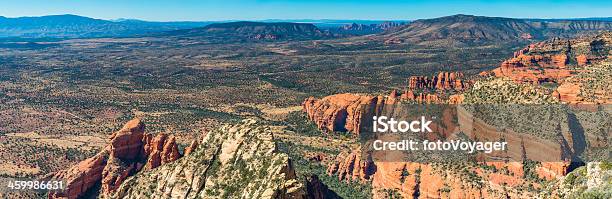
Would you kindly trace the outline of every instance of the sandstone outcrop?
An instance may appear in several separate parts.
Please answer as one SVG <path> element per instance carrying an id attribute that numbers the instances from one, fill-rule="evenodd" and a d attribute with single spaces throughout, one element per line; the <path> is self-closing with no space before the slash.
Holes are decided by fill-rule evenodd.
<path id="1" fill-rule="evenodd" d="M 408 87 L 410 90 L 421 89 L 426 89 L 449 90 L 464 90 L 467 86 L 463 79 L 464 77 L 463 73 L 459 72 L 441 72 L 431 77 L 423 76 L 412 76 L 408 78 Z"/>
<path id="2" fill-rule="evenodd" d="M 116 132 L 111 135 L 109 139 L 111 140 L 109 146 L 109 150 L 111 157 L 114 157 L 122 159 L 133 159 L 137 158 L 140 153 L 140 150 L 142 146 L 142 138 L 144 134 L 145 124 L 138 119 L 134 119 L 126 123 L 123 128 Z"/>
<path id="3" fill-rule="evenodd" d="M 536 84 L 546 82 L 562 83 L 563 80 L 574 75 L 578 71 L 569 67 L 570 65 L 585 66 L 588 64 L 596 63 L 609 58 L 604 54 L 608 54 L 612 46 L 611 32 L 606 32 L 596 36 L 573 39 L 557 39 L 536 43 L 515 52 L 513 57 L 503 62 L 500 67 L 492 71 L 495 76 L 500 77 L 507 77 L 519 82 L 527 82 Z"/>
<path id="4" fill-rule="evenodd" d="M 143 152 L 148 158 L 144 168 L 148 169 L 152 169 L 166 163 L 172 162 L 176 160 L 181 157 L 181 155 L 178 150 L 178 147 L 175 140 L 174 136 L 169 136 L 165 134 L 159 134 L 154 137 L 150 133 L 144 137 L 144 143 Z"/>
<path id="5" fill-rule="evenodd" d="M 177 146 L 173 137 L 163 134 L 159 134 L 152 139 L 153 136 L 149 134 L 145 135 L 145 124 L 138 119 L 133 119 L 125 124 L 121 129 L 111 135 L 109 145 L 102 151 L 93 157 L 89 158 L 70 168 L 48 175 L 44 179 L 66 180 L 66 189 L 61 192 L 53 192 L 49 194 L 49 198 L 77 198 L 84 197 L 86 193 L 90 192 L 94 189 L 96 184 L 101 183 L 100 194 L 109 194 L 116 190 L 122 183 L 127 178 L 145 167 L 145 169 L 152 169 L 166 163 L 172 162 L 180 157 Z"/>
<path id="6" fill-rule="evenodd" d="M 339 181 L 346 181 L 348 182 L 355 181 L 366 182 L 375 171 L 375 167 L 372 161 L 367 158 L 362 158 L 360 151 L 356 150 L 349 153 L 344 152 L 339 154 L 333 162 L 328 166 L 327 173 L 328 175 L 337 174 Z"/>
<path id="7" fill-rule="evenodd" d="M 184 152 L 184 156 L 186 156 L 193 152 L 199 145 L 199 140 L 195 140 L 191 142 L 190 145 L 185 148 Z"/>
<path id="8" fill-rule="evenodd" d="M 582 54 L 577 56 L 576 57 L 577 65 L 582 66 L 589 64 L 589 60 L 587 56 L 587 55 Z"/>
<path id="9" fill-rule="evenodd" d="M 549 180 L 555 179 L 566 175 L 570 170 L 569 171 L 570 162 L 542 162 L 540 166 L 536 167 L 536 172 L 539 177 L 544 179 Z"/>
<path id="10" fill-rule="evenodd" d="M 211 131 L 201 140 L 201 144 L 187 156 L 183 157 L 171 164 L 165 164 L 154 170 L 144 172 L 125 181 L 116 192 L 112 194 L 109 198 L 154 198 L 158 197 L 165 198 L 302 198 L 306 195 L 303 184 L 296 180 L 296 175 L 291 162 L 286 154 L 278 152 L 271 131 L 268 127 L 260 125 L 254 120 L 246 120 L 236 125 L 226 125 L 219 129 Z"/>
<path id="11" fill-rule="evenodd" d="M 608 59 L 594 63 L 589 63 L 585 68 L 585 70 L 580 71 L 575 75 L 564 80 L 555 90 L 553 94 L 556 97 L 561 101 L 572 104 L 608 104 L 612 103 L 612 60 Z"/>
<path id="12" fill-rule="evenodd" d="M 529 52 L 533 48 L 526 48 L 515 53 L 515 57 L 512 58 L 503 62 L 500 67 L 492 71 L 495 76 L 500 77 L 508 77 L 518 82 L 524 82 L 538 84 L 544 82 L 559 82 L 563 79 L 571 76 L 571 70 L 565 69 L 566 65 L 568 62 L 567 55 L 563 54 L 547 55 L 549 54 L 541 55 L 532 55 L 524 54 Z"/>
<path id="13" fill-rule="evenodd" d="M 426 104 L 439 102 L 441 101 L 437 95 L 433 94 L 423 93 L 421 93 L 417 96 L 415 96 L 415 101 L 417 101 L 419 103 L 426 103 Z"/>
<path id="14" fill-rule="evenodd" d="M 564 68 L 565 68 L 568 62 L 568 56 L 565 54 L 556 54 L 558 55 L 554 55 L 551 57 L 552 65 L 556 66 L 563 69 Z"/>
<path id="15" fill-rule="evenodd" d="M 426 93 L 422 92 L 417 94 L 410 90 L 406 91 L 400 95 L 395 89 L 387 96 L 371 96 L 347 93 L 327 96 L 321 99 L 317 99 L 313 97 L 306 98 L 302 105 L 303 111 L 307 113 L 308 118 L 316 124 L 318 128 L 327 131 L 349 131 L 359 135 L 362 126 L 360 122 L 366 111 L 381 111 L 386 105 L 390 105 L 398 103 L 403 100 L 412 101 L 420 104 L 443 103 L 447 100 L 442 99 L 435 93 Z M 459 97 L 454 97 L 453 102 L 462 99 Z"/>
<path id="16" fill-rule="evenodd" d="M 303 109 L 307 114 L 308 118 L 317 124 L 318 128 L 333 131 L 349 131 L 358 133 L 360 129 L 360 121 L 364 107 L 371 107 L 382 103 L 382 96 L 376 97 L 352 94 L 339 94 L 325 97 L 321 99 L 316 99 L 313 97 L 308 98 L 302 103 Z"/>
<path id="17" fill-rule="evenodd" d="M 136 168 L 138 163 L 133 163 L 125 162 L 117 157 L 110 156 L 102 172 L 102 177 L 103 177 L 101 181 L 102 191 L 103 194 L 107 194 L 117 189 L 122 182 L 132 173 L 136 172 L 137 170 Z"/>
<path id="18" fill-rule="evenodd" d="M 388 198 L 390 197 L 385 190 L 395 190 L 404 198 L 496 198 L 509 196 L 513 198 L 520 198 L 520 194 L 509 192 L 504 192 L 502 186 L 519 186 L 524 182 L 519 176 L 507 175 L 497 173 L 485 172 L 476 168 L 472 172 L 481 178 L 486 179 L 489 183 L 480 184 L 480 181 L 463 180 L 467 178 L 459 170 L 449 169 L 442 169 L 441 167 L 423 163 L 409 162 L 378 162 L 372 163 L 375 168 L 375 172 L 367 176 L 371 181 L 373 189 L 373 198 Z M 341 169 L 331 169 L 329 175 L 336 175 L 343 180 L 349 179 L 354 176 L 345 172 Z M 345 159 L 340 158 L 329 166 L 342 165 L 348 159 L 350 163 L 354 159 L 349 157 Z M 364 182 L 358 178 L 355 178 L 357 182 Z M 360 153 L 357 151 L 353 151 L 351 154 Z"/>
<path id="19" fill-rule="evenodd" d="M 493 74 L 498 77 L 507 77 L 511 79 L 516 82 L 538 84 L 546 82 L 560 82 L 564 79 L 572 75 L 572 71 L 563 69 L 544 69 L 520 68 L 505 67 L 501 67 L 493 70 Z"/>
<path id="20" fill-rule="evenodd" d="M 413 101 L 422 104 L 439 103 L 443 100 L 439 98 L 438 95 L 431 93 L 426 93 L 422 92 L 418 94 L 416 94 L 412 91 L 407 91 L 401 95 L 399 99 Z"/>
<path id="21" fill-rule="evenodd" d="M 49 198 L 67 198 L 71 199 L 80 197 L 97 183 L 101 181 L 102 177 L 102 173 L 106 165 L 107 160 L 109 155 L 109 151 L 103 151 L 95 156 L 85 160 L 70 168 L 53 174 L 43 178 L 54 179 L 63 179 L 67 182 L 66 187 L 64 192 L 49 193 Z"/>
<path id="22" fill-rule="evenodd" d="M 561 101 L 571 102 L 575 102 L 580 101 L 582 100 L 580 96 L 579 97 L 580 91 L 580 86 L 579 84 L 569 83 L 570 82 L 562 84 L 555 90 L 557 92 L 555 93 Z"/>
<path id="23" fill-rule="evenodd" d="M 461 94 L 457 94 L 449 96 L 449 104 L 462 104 L 465 99 L 465 96 Z"/>
<path id="24" fill-rule="evenodd" d="M 303 109 L 307 114 L 308 118 L 317 124 L 318 128 L 327 131 L 350 131 L 358 134 L 360 131 L 360 121 L 364 110 L 380 110 L 386 105 L 395 104 L 401 101 L 412 101 L 420 104 L 443 103 L 448 100 L 441 97 L 439 93 L 432 92 L 428 94 L 427 90 L 438 91 L 461 91 L 467 89 L 471 84 L 464 80 L 464 73 L 456 72 L 441 72 L 431 77 L 421 76 L 413 76 L 408 79 L 408 89 L 401 94 L 396 90 L 392 90 L 388 96 L 371 96 L 347 93 L 328 96 L 321 99 L 317 99 L 313 97 L 307 98 L 302 104 Z M 450 99 L 451 103 L 457 103 L 463 100 L 457 96 L 452 99 Z M 415 92 L 415 90 L 424 90 L 421 92 Z"/>

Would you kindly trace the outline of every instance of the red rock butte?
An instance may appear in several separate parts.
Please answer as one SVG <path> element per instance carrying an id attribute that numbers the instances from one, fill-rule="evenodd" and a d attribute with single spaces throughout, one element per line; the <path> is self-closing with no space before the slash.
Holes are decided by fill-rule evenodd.
<path id="1" fill-rule="evenodd" d="M 96 155 L 81 162 L 70 168 L 46 175 L 43 179 L 54 179 L 66 181 L 66 189 L 60 192 L 51 192 L 48 198 L 70 198 L 68 199 L 83 197 L 85 193 L 89 192 L 96 184 L 101 183 L 101 188 L 100 193 L 106 195 L 116 190 L 126 178 L 141 170 L 149 170 L 174 161 L 183 156 L 178 152 L 178 147 L 173 136 L 164 134 L 158 134 L 154 136 L 151 134 L 145 134 L 145 124 L 139 119 L 134 119 L 129 121 L 119 130 L 113 133 L 110 137 L 109 145 Z M 189 151 L 192 151 L 196 143 L 189 147 Z"/>

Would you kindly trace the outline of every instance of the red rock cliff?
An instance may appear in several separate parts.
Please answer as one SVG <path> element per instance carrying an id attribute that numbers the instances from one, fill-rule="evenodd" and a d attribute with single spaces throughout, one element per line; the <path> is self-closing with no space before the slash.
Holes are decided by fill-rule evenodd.
<path id="1" fill-rule="evenodd" d="M 368 180 L 375 170 L 374 164 L 366 158 L 362 158 L 360 151 L 357 150 L 350 153 L 342 153 L 338 155 L 334 161 L 328 166 L 327 173 L 329 175 L 337 174 L 339 180 L 342 181 L 348 181 L 346 182 L 357 181 L 364 182 Z"/>
<path id="2" fill-rule="evenodd" d="M 49 194 L 49 198 L 79 198 L 92 189 L 96 183 L 101 183 L 101 194 L 107 194 L 116 190 L 123 181 L 128 177 L 146 167 L 145 169 L 152 169 L 166 163 L 171 162 L 181 157 L 173 136 L 169 136 L 164 134 L 158 134 L 155 138 L 150 134 L 144 135 L 145 124 L 138 119 L 133 119 L 125 124 L 121 129 L 111 135 L 109 145 L 96 155 L 83 161 L 72 167 L 49 175 L 42 179 L 57 179 L 66 181 L 66 189 L 61 192 L 53 192 Z"/>
<path id="3" fill-rule="evenodd" d="M 363 107 L 370 107 L 375 106 L 378 104 L 382 104 L 382 97 L 376 97 L 353 94 L 339 94 L 325 97 L 321 99 L 317 99 L 313 97 L 308 98 L 302 103 L 303 109 L 307 114 L 308 118 L 316 123 L 319 128 L 331 131 L 345 131 L 345 130 L 358 133 L 360 129 L 360 123 Z"/>

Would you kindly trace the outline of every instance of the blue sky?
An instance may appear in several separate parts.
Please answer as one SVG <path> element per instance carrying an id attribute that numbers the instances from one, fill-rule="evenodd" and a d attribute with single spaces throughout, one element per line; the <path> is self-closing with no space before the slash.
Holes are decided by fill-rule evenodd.
<path id="1" fill-rule="evenodd" d="M 410 19 L 431 18 L 456 14 L 466 14 L 522 18 L 570 18 L 593 17 L 612 17 L 612 1 L 581 0 L 577 1 L 559 0 L 535 1 L 518 0 L 504 1 L 499 0 L 461 1 L 442 0 L 434 1 L 408 0 L 264 0 L 119 0 L 1 0 L 0 5 L 0 16 L 14 17 L 23 16 L 36 16 L 56 14 L 74 14 L 104 19 L 130 18 L 159 21 L 170 21 L 187 20 L 194 21 L 217 20 L 250 20 L 273 19 Z"/>

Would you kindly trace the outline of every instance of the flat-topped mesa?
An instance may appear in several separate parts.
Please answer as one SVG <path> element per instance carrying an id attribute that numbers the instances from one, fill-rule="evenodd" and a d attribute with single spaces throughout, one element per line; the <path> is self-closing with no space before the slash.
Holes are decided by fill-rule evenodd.
<path id="1" fill-rule="evenodd" d="M 559 68 L 565 68 L 569 61 L 568 56 L 565 54 L 543 55 L 534 55 L 520 54 L 517 56 L 502 62 L 501 67 L 510 68 L 533 67 L 538 67 Z"/>
<path id="2" fill-rule="evenodd" d="M 464 90 L 468 85 L 463 81 L 464 75 L 460 72 L 441 72 L 431 77 L 423 76 L 412 76 L 408 78 L 408 88 L 411 90 L 419 89 L 442 90 Z"/>
<path id="3" fill-rule="evenodd" d="M 104 195 L 111 193 L 117 189 L 125 179 L 139 171 L 153 169 L 163 164 L 171 162 L 181 157 L 178 151 L 178 147 L 173 136 L 169 136 L 165 134 L 159 134 L 155 136 L 149 134 L 145 134 L 145 124 L 139 119 L 133 119 L 125 124 L 122 128 L 111 135 L 109 145 L 96 155 L 81 162 L 70 168 L 47 175 L 42 179 L 49 179 L 64 180 L 66 183 L 66 189 L 60 192 L 51 192 L 48 198 L 75 198 L 84 197 L 86 193 L 90 192 L 94 189 L 96 184 L 101 183 L 101 188 L 100 193 Z"/>

